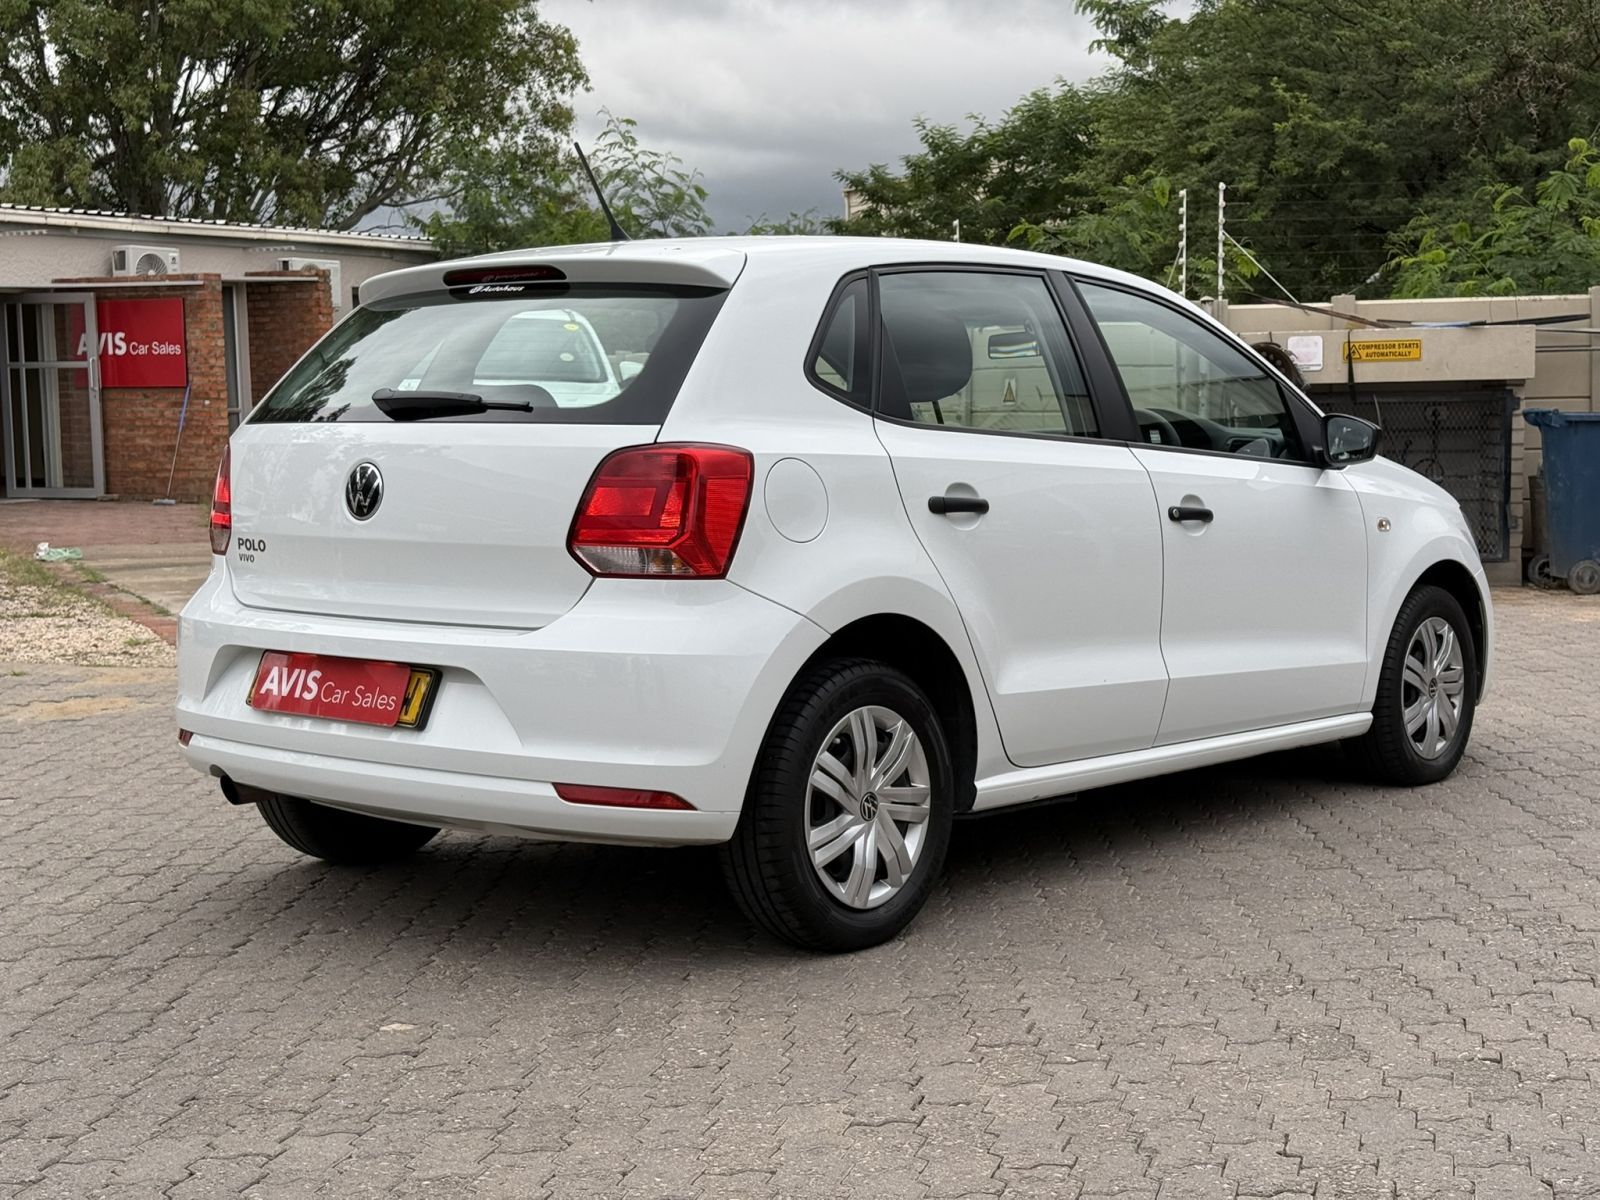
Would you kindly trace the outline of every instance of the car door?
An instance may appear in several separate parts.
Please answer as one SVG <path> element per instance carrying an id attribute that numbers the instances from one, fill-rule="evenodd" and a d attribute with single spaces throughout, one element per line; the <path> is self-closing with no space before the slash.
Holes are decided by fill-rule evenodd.
<path id="1" fill-rule="evenodd" d="M 1355 492 L 1339 472 L 1313 464 L 1304 449 L 1307 429 L 1293 406 L 1300 403 L 1257 358 L 1179 306 L 1142 291 L 1080 278 L 1077 288 L 1114 363 L 1140 435 L 1135 454 L 1154 483 L 1165 561 L 1161 645 L 1171 683 L 1157 741 L 1163 744 L 1299 722 L 1358 710 L 1366 673 L 1367 562 L 1362 512 Z"/>
<path id="2" fill-rule="evenodd" d="M 1149 747 L 1156 736 L 1168 680 L 1158 647 L 1162 580 L 1161 536 L 1150 479 L 1126 444 L 1107 437 L 1050 281 L 1040 273 L 915 267 L 874 272 L 882 355 L 875 416 L 878 435 L 890 455 L 907 516 L 962 612 L 1009 758 L 1023 767 Z"/>

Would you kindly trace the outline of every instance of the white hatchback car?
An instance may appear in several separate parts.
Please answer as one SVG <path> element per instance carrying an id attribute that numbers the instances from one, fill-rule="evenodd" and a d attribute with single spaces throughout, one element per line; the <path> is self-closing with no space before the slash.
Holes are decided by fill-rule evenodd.
<path id="1" fill-rule="evenodd" d="M 186 757 L 296 849 L 334 862 L 372 863 L 417 849 L 442 826 L 559 840 L 723 846 L 722 862 L 744 912 L 782 938 L 811 947 L 850 949 L 896 934 L 928 898 L 951 837 L 955 817 L 1294 746 L 1345 740 L 1382 780 L 1418 785 L 1456 767 L 1489 671 L 1493 614 L 1468 523 L 1447 493 L 1375 453 L 1374 426 L 1343 415 L 1324 416 L 1241 340 L 1180 298 L 1134 277 L 1071 260 L 975 245 L 849 239 L 704 239 L 569 247 L 415 267 L 368 281 L 359 305 L 258 404 L 224 457 L 210 524 L 216 566 L 181 616 L 178 722 Z M 574 362 L 515 347 L 556 314 L 580 344 L 594 338 L 607 364 Z M 574 373 L 618 383 L 602 403 L 563 390 Z M 544 383 L 526 376 L 541 355 L 561 364 Z"/>

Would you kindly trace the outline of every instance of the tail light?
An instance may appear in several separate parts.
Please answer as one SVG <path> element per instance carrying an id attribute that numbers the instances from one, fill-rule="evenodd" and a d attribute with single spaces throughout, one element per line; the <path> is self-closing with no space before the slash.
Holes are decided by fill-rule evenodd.
<path id="1" fill-rule="evenodd" d="M 225 448 L 215 480 L 209 525 L 211 550 L 215 554 L 226 554 L 231 538 L 232 525 L 231 510 L 231 448 Z"/>
<path id="2" fill-rule="evenodd" d="M 601 462 L 587 486 L 568 537 L 569 552 L 597 576 L 720 578 L 726 574 L 741 531 L 750 498 L 753 470 L 752 456 L 742 449 L 716 445 L 662 444 L 619 449 Z"/>

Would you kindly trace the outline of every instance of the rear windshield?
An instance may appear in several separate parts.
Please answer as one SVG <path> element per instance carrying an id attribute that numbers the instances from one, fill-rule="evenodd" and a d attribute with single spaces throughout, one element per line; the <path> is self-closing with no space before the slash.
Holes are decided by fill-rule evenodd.
<path id="1" fill-rule="evenodd" d="M 385 421 L 417 418 L 399 411 L 407 399 L 420 400 L 432 395 L 483 400 L 486 411 L 463 412 L 459 403 L 442 407 L 430 420 L 552 422 L 596 424 L 659 424 L 664 418 L 727 292 L 721 290 L 564 284 L 526 286 L 515 293 L 472 294 L 466 289 L 386 299 L 357 309 L 315 346 L 253 410 L 251 422 Z"/>

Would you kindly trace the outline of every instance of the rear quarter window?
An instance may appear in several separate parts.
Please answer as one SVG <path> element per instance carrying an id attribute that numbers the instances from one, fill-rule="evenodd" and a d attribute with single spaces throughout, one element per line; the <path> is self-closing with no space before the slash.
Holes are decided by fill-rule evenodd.
<path id="1" fill-rule="evenodd" d="M 433 417 L 445 421 L 508 421 L 603 424 L 660 424 L 664 419 L 727 293 L 711 289 L 564 284 L 530 286 L 511 294 L 476 295 L 462 289 L 387 299 L 359 308 L 324 337 L 256 406 L 251 423 L 391 421 L 374 395 L 414 393 L 477 397 L 496 406 L 492 410 Z"/>

